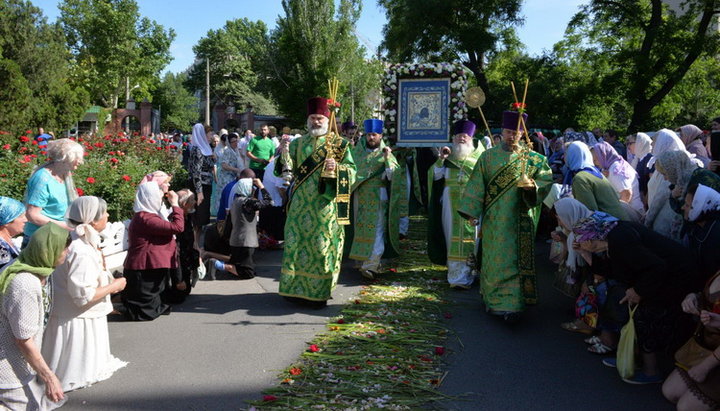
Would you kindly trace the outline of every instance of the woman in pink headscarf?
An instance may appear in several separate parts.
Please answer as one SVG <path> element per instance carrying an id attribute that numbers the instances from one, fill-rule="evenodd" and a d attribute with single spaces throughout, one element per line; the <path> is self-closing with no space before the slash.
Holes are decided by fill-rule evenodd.
<path id="1" fill-rule="evenodd" d="M 595 165 L 600 168 L 618 194 L 621 201 L 629 205 L 641 215 L 645 212 L 639 189 L 638 175 L 634 168 L 625 160 L 623 159 L 611 145 L 606 142 L 600 142 L 593 147 L 592 152 Z"/>
<path id="2" fill-rule="evenodd" d="M 696 158 L 702 161 L 706 168 L 710 161 L 710 156 L 701 138 L 703 134 L 703 131 L 695 125 L 689 124 L 681 127 L 677 130 L 680 138 L 686 147 L 686 150 L 690 153 L 696 155 Z"/>

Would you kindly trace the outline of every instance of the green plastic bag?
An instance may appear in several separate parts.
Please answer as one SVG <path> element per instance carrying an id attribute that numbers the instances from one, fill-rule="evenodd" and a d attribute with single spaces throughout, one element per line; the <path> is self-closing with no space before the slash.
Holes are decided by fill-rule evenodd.
<path id="1" fill-rule="evenodd" d="M 629 315 L 629 322 L 622 328 L 617 350 L 617 355 L 616 362 L 619 375 L 623 378 L 631 378 L 635 373 L 635 351 L 636 335 L 634 323 L 634 314 L 637 308 L 637 305 L 631 308 L 628 303 Z"/>

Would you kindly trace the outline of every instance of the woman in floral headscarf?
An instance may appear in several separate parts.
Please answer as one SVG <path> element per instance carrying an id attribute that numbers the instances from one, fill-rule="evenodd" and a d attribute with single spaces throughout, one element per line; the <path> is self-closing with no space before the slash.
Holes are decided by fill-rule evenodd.
<path id="1" fill-rule="evenodd" d="M 656 383 L 662 381 L 657 361 L 656 353 L 686 338 L 688 330 L 680 308 L 680 303 L 688 292 L 702 287 L 695 261 L 687 248 L 637 223 L 620 221 L 603 213 L 595 213 L 590 217 L 579 221 L 574 227 L 577 245 L 585 259 L 592 264 L 593 269 L 603 273 L 605 277 L 621 282 L 628 286 L 625 296 L 619 303 L 639 306 L 633 317 L 643 362 L 642 369 L 625 381 L 632 383 Z"/>
<path id="2" fill-rule="evenodd" d="M 679 136 L 689 153 L 694 154 L 699 160 L 703 162 L 703 166 L 707 167 L 711 159 L 709 154 L 702 140 L 703 131 L 695 125 L 689 124 L 683 126 L 676 130 L 679 134 Z"/>
<path id="3" fill-rule="evenodd" d="M 0 408 L 15 409 L 38 409 L 42 407 L 53 408 L 60 406 L 64 396 L 60 381 L 48 366 L 40 353 L 40 345 L 42 341 L 46 314 L 50 306 L 50 298 L 43 288 L 56 265 L 63 264 L 69 242 L 69 232 L 56 224 L 46 224 L 35 231 L 28 244 L 15 261 L 4 268 L 0 275 L 0 366 Z M 44 385 L 45 397 L 43 397 L 40 382 Z M 56 403 L 50 404 L 47 399 Z M 35 380 L 36 374 L 40 381 Z"/>

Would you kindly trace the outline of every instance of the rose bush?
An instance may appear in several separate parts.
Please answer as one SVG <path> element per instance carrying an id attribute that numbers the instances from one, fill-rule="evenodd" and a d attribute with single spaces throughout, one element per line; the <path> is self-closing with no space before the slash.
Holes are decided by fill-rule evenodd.
<path id="1" fill-rule="evenodd" d="M 162 170 L 173 176 L 172 189 L 178 189 L 186 184 L 187 174 L 180 162 L 180 156 L 174 152 L 169 140 L 158 141 L 142 136 L 120 136 L 99 136 L 76 139 L 85 148 L 85 162 L 74 172 L 74 181 L 79 194 L 97 196 L 107 201 L 111 221 L 120 221 L 131 217 L 136 186 L 147 173 L 157 170 Z M 22 200 L 24 196 L 27 181 L 35 167 L 47 161 L 46 152 L 40 148 L 29 130 L 24 135 L 16 136 L 0 130 L 0 195 Z"/>

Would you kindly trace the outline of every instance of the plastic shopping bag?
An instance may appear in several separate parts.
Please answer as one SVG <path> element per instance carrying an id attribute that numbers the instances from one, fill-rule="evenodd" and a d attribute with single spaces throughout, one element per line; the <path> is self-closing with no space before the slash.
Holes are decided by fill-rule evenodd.
<path id="1" fill-rule="evenodd" d="M 617 369 L 621 378 L 631 378 L 635 372 L 635 352 L 636 334 L 634 324 L 634 314 L 637 308 L 637 306 L 630 308 L 628 303 L 629 315 L 629 319 L 627 324 L 621 329 L 621 333 L 617 350 Z"/>

